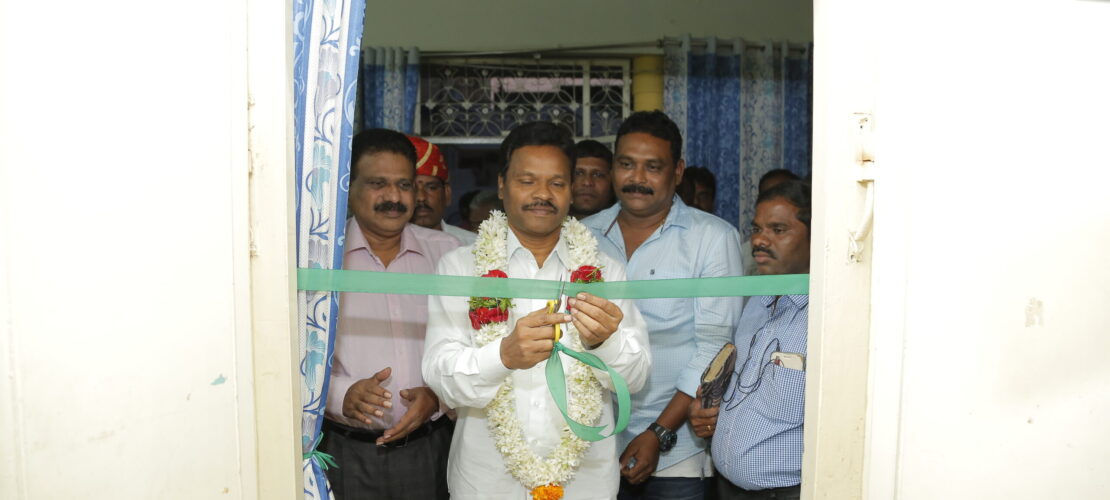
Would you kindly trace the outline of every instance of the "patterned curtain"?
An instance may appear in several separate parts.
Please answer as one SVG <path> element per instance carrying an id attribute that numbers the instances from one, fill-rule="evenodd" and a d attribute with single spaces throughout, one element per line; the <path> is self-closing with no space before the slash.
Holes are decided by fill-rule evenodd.
<path id="1" fill-rule="evenodd" d="M 386 128 L 409 134 L 415 133 L 415 119 L 418 106 L 418 90 L 420 79 L 419 50 L 414 47 L 406 51 L 399 48 L 370 48 L 363 51 L 362 56 L 363 60 L 361 82 L 361 122 L 364 128 Z"/>
<path id="2" fill-rule="evenodd" d="M 810 174 L 812 106 L 811 76 L 812 72 L 811 46 L 801 51 L 791 50 L 787 43 L 766 42 L 749 48 L 741 38 L 722 43 L 715 38 L 707 38 L 704 47 L 694 47 L 688 34 L 682 38 L 681 45 L 667 45 L 664 58 L 664 110 L 679 126 L 685 140 L 684 154 L 687 164 L 707 167 L 715 174 L 717 184 L 716 214 L 738 226 L 745 238 L 749 236 L 759 178 L 770 169 L 785 168 L 804 178 Z"/>
<path id="3" fill-rule="evenodd" d="M 342 262 L 354 107 L 358 69 L 358 50 L 361 45 L 365 0 L 294 0 L 294 83 L 297 262 L 298 267 L 333 269 L 342 268 Z M 300 291 L 298 295 L 299 339 L 301 354 L 302 448 L 305 497 L 313 499 L 333 498 L 323 469 L 325 460 L 315 450 L 319 441 L 336 325 L 338 293 Z"/>

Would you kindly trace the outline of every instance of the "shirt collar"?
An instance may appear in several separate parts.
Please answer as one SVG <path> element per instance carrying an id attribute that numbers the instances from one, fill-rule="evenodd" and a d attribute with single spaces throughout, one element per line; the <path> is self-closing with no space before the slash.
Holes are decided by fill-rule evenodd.
<path id="1" fill-rule="evenodd" d="M 346 230 L 344 249 L 344 254 L 363 249 L 372 254 L 374 254 L 368 243 L 362 230 L 355 217 L 350 217 Z M 426 252 L 419 246 L 419 239 L 414 233 L 413 224 L 407 223 L 402 231 L 398 256 L 410 251 L 417 254 L 424 256 Z"/>
<path id="2" fill-rule="evenodd" d="M 805 308 L 808 304 L 809 295 L 784 295 L 787 298 L 793 303 L 796 308 Z M 775 300 L 776 296 L 760 296 L 759 299 L 762 305 L 767 308 L 771 307 Z"/>
<path id="3" fill-rule="evenodd" d="M 690 211 L 695 210 L 685 204 L 676 193 L 672 200 L 672 205 L 663 223 L 660 232 L 664 231 L 672 225 L 688 229 L 692 224 L 692 215 Z M 603 231 L 607 230 L 614 222 L 619 213 L 621 206 L 619 201 L 612 206 L 598 213 L 591 217 L 587 218 L 587 225 L 593 228 Z"/>
<path id="4" fill-rule="evenodd" d="M 690 212 L 692 208 L 685 204 L 677 194 L 675 194 L 672 201 L 672 205 L 661 230 L 665 230 L 672 225 L 688 229 L 690 228 L 692 216 Z"/>
<path id="5" fill-rule="evenodd" d="M 522 245 L 513 230 L 510 227 L 508 231 L 507 252 L 508 258 L 512 259 L 516 252 L 520 251 L 525 252 L 526 258 L 534 260 L 534 257 L 530 251 Z M 566 269 L 570 270 L 570 256 L 568 247 L 565 238 L 560 229 L 560 238 L 552 251 Z M 547 259 L 550 260 L 550 254 Z"/>

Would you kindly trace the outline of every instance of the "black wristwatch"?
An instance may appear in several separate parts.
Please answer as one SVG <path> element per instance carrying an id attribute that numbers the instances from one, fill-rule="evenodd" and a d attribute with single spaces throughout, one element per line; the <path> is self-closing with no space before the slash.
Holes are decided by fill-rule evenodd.
<path id="1" fill-rule="evenodd" d="M 662 426 L 654 422 L 647 428 L 656 435 L 660 443 L 660 452 L 669 452 L 675 445 L 677 440 L 677 436 L 675 432 Z"/>

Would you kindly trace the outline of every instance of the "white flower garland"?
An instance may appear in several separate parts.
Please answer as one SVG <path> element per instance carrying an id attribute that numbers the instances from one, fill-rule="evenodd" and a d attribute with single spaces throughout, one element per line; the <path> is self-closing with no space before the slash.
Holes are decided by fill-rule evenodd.
<path id="1" fill-rule="evenodd" d="M 529 489 L 551 484 L 565 485 L 575 474 L 590 443 L 580 439 L 563 421 L 560 442 L 547 457 L 541 457 L 531 450 L 525 441 L 522 425 L 516 415 L 513 379 L 510 374 L 502 384 L 493 400 L 486 407 L 488 427 L 511 475 Z M 572 360 L 566 367 L 568 398 L 568 413 L 575 421 L 588 425 L 596 425 L 602 411 L 602 388 L 589 367 L 576 360 Z M 481 224 L 473 252 L 476 276 L 480 276 L 494 269 L 507 273 L 507 251 L 508 225 L 504 212 L 492 211 L 488 219 Z M 600 267 L 596 240 L 587 228 L 573 217 L 564 219 L 562 230 L 567 240 L 572 271 L 584 266 Z M 511 332 L 508 321 L 484 324 L 475 334 L 475 339 L 480 347 L 506 336 Z M 562 326 L 565 333 L 561 340 L 572 349 L 581 351 L 583 347 L 577 331 L 570 322 Z"/>

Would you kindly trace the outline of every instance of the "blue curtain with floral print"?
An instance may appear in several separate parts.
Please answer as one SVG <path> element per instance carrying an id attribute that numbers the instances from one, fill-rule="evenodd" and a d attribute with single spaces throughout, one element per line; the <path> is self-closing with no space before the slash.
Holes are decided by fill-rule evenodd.
<path id="1" fill-rule="evenodd" d="M 399 48 L 367 48 L 362 53 L 360 100 L 361 121 L 363 128 L 386 128 L 409 134 L 414 134 L 416 112 L 418 108 L 418 89 L 420 78 L 419 51 L 415 47 L 407 50 Z"/>
<path id="2" fill-rule="evenodd" d="M 812 72 L 811 45 L 800 50 L 787 43 L 760 42 L 750 44 L 741 39 L 720 40 L 710 37 L 695 45 L 689 36 L 684 36 L 679 44 L 667 44 L 664 57 L 664 110 L 678 125 L 685 140 L 684 155 L 687 165 L 705 166 L 715 175 L 717 184 L 715 213 L 738 227 L 745 237 L 749 236 L 759 178 L 769 170 L 785 168 L 804 178 L 810 174 L 812 115 Z"/>
<path id="3" fill-rule="evenodd" d="M 304 268 L 340 269 L 342 264 L 353 121 L 365 0 L 294 0 L 293 24 L 297 266 Z M 321 430 L 336 326 L 338 293 L 299 291 L 297 297 L 299 331 L 302 416 L 302 449 L 305 498 L 319 499 L 333 498 L 324 470 L 328 461 L 316 452 Z"/>

